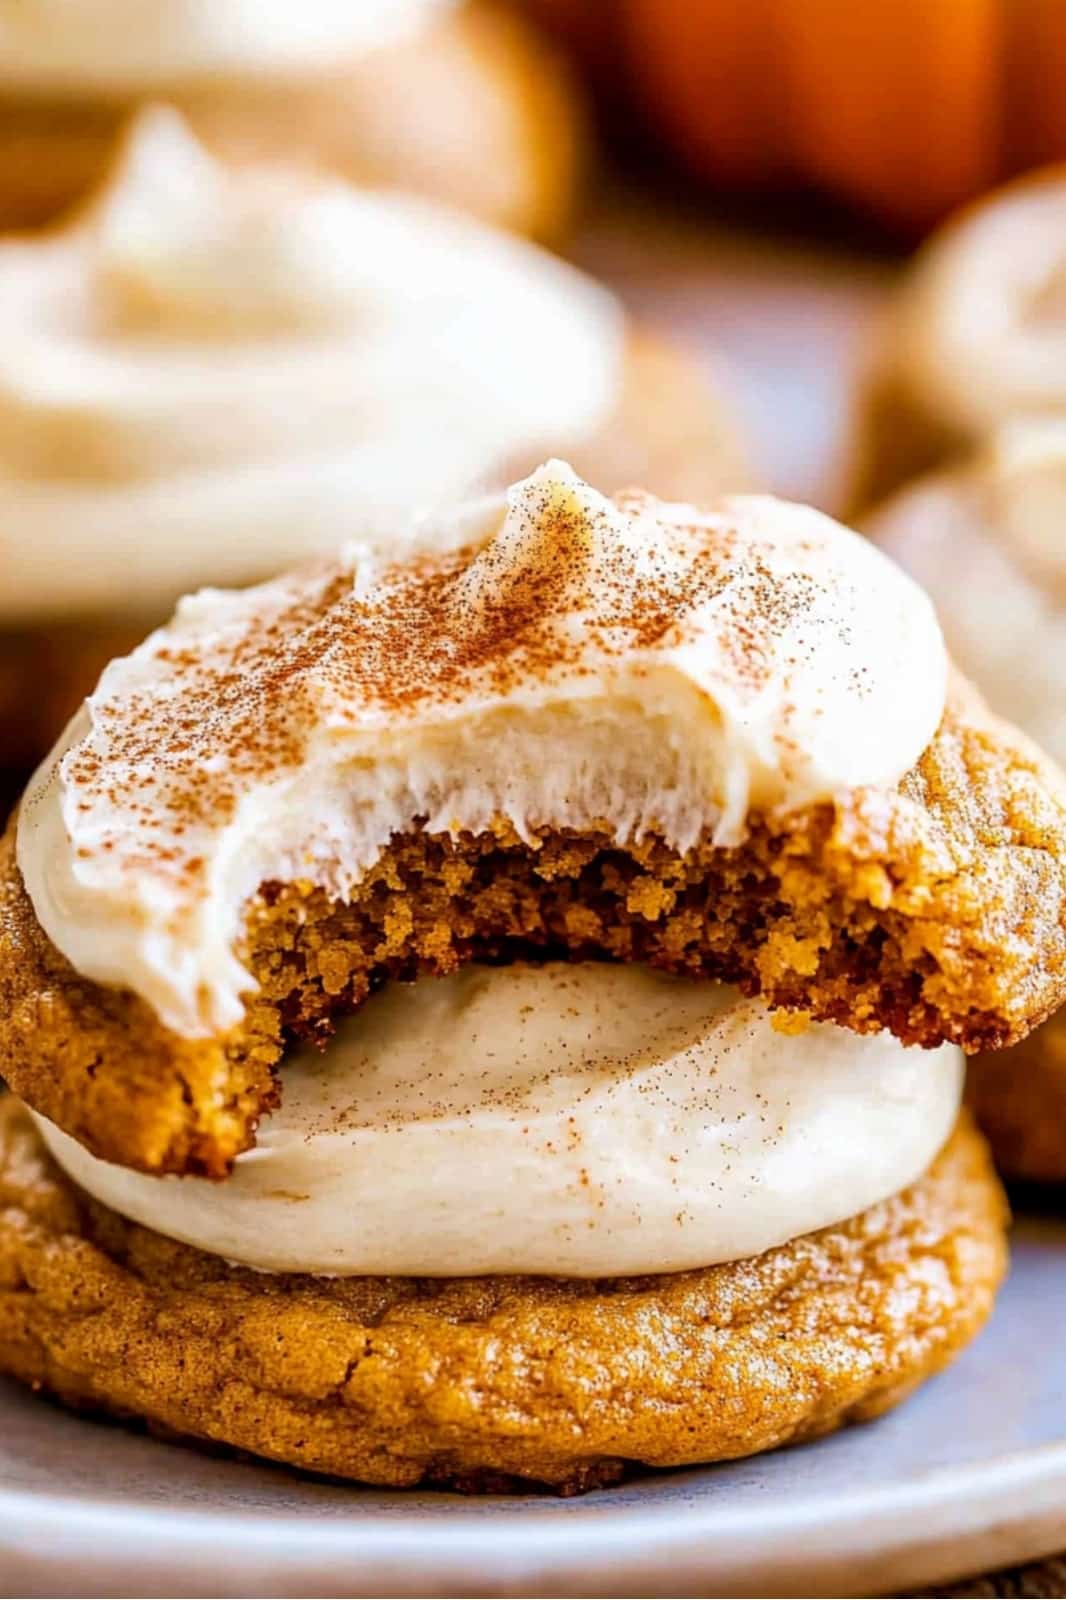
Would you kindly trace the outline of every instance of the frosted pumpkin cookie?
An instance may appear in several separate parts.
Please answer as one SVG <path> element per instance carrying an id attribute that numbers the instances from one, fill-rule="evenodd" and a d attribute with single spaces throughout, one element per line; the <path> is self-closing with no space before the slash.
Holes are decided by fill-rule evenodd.
<path id="1" fill-rule="evenodd" d="M 1048 418 L 1066 410 L 1066 167 L 1050 167 L 1015 182 L 965 210 L 932 237 L 910 267 L 886 319 L 873 359 L 859 426 L 852 496 L 855 504 L 868 507 L 912 477 L 972 451 L 989 434 L 1011 420 Z"/>
<path id="2" fill-rule="evenodd" d="M 574 202 L 586 131 L 570 80 L 558 56 L 514 13 L 484 0 L 268 0 L 80 0 L 31 0 L 0 9 L 0 225 L 12 228 L 44 224 L 88 193 L 107 168 L 128 119 L 147 102 L 163 100 L 179 108 L 216 154 L 233 161 L 283 158 L 304 161 L 359 182 L 400 187 L 466 209 L 495 225 L 552 238 L 567 226 Z"/>
<path id="3" fill-rule="evenodd" d="M 405 560 L 363 546 L 245 592 L 204 591 L 104 679 L 26 794 L 0 855 L 0 1061 L 24 1104 L 0 1104 L 0 1369 L 67 1401 L 301 1467 L 383 1485 L 597 1487 L 633 1470 L 739 1457 L 876 1416 L 951 1359 L 986 1319 L 1004 1267 L 1005 1208 L 982 1142 L 959 1110 L 965 1043 L 1021 1034 L 1062 985 L 1059 778 L 950 677 L 929 601 L 869 543 L 804 508 L 739 496 L 705 512 L 635 492 L 608 500 L 553 462 L 510 491 L 452 513 L 452 531 Z"/>
<path id="4" fill-rule="evenodd" d="M 250 582 L 353 537 L 385 543 L 419 537 L 413 508 L 431 508 L 529 471 L 549 451 L 564 450 L 611 488 L 639 479 L 663 493 L 707 497 L 744 480 L 739 448 L 726 409 L 698 373 L 627 322 L 618 303 L 589 279 L 533 246 L 428 202 L 271 167 L 232 173 L 217 165 L 172 112 L 153 111 L 141 118 L 112 177 L 91 207 L 55 234 L 0 244 L 0 767 L 39 759 L 109 657 L 133 646 L 185 590 L 206 582 Z"/>
<path id="5" fill-rule="evenodd" d="M 390 563 L 362 546 L 246 592 L 204 591 L 128 658 L 115 662 L 30 787 L 0 852 L 0 1068 L 17 1094 L 100 1156 L 145 1171 L 226 1173 L 277 1099 L 276 1066 L 293 1039 L 322 1040 L 382 982 L 534 953 L 632 962 L 737 983 L 780 1007 L 922 1045 L 1001 1046 L 1020 1038 L 1062 1000 L 1066 983 L 1066 812 L 1059 773 L 950 674 L 940 631 L 927 597 L 869 543 L 809 509 L 757 497 L 729 499 L 708 512 L 634 493 L 609 501 L 555 462 L 509 492 L 454 513 L 433 554 Z"/>
<path id="6" fill-rule="evenodd" d="M 1005 427 L 961 466 L 921 480 L 893 498 L 866 520 L 866 530 L 923 583 L 936 604 L 953 658 L 990 698 L 1058 760 L 1066 760 L 1066 558 L 1061 535 L 1066 517 L 1066 422 L 1028 422 Z M 1066 1016 L 1059 1012 L 1014 1051 L 976 1056 L 970 1067 L 970 1095 L 1003 1171 L 1014 1177 L 1045 1181 L 1066 1181 Z"/>

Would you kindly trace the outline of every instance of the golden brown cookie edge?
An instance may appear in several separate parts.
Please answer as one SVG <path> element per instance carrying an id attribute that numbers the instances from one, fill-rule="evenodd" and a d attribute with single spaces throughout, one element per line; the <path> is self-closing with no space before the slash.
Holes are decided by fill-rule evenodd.
<path id="1" fill-rule="evenodd" d="M 495 1479 L 527 1479 L 571 1489 L 608 1481 L 636 1464 L 664 1467 L 733 1458 L 808 1438 L 878 1414 L 952 1359 L 984 1323 L 1005 1267 L 1005 1203 L 983 1142 L 964 1118 L 928 1173 L 909 1189 L 852 1219 L 745 1262 L 683 1274 L 602 1282 L 493 1278 L 469 1280 L 320 1280 L 246 1272 L 120 1219 L 79 1192 L 52 1164 L 22 1107 L 0 1102 L 0 1367 L 72 1405 L 140 1418 L 159 1430 L 205 1440 L 317 1472 L 383 1485 L 490 1486 Z"/>

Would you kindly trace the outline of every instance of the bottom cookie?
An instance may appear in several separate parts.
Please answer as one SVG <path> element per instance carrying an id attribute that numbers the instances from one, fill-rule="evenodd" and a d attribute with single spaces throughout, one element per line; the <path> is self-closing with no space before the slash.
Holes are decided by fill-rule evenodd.
<path id="1" fill-rule="evenodd" d="M 1066 1184 L 1066 1011 L 1059 1011 L 1020 1044 L 1010 1049 L 977 1055 L 970 1060 L 967 1073 L 967 1097 L 990 1144 L 998 1169 L 1007 1179 L 1044 1184 Z"/>
<path id="2" fill-rule="evenodd" d="M 983 1142 L 965 1117 L 925 1177 L 902 1193 L 842 1224 L 748 1260 L 694 1272 L 620 1280 L 312 1278 L 246 1271 L 127 1222 L 82 1194 L 53 1164 L 21 1104 L 0 1100 L 0 1369 L 71 1404 L 141 1419 L 154 1429 L 223 1445 L 289 1465 L 388 1487 L 432 1482 L 466 1490 L 524 1478 L 570 1492 L 613 1481 L 635 1463 L 661 1468 L 744 1456 L 877 1416 L 946 1364 L 984 1323 L 1004 1271 L 1006 1207 Z"/>

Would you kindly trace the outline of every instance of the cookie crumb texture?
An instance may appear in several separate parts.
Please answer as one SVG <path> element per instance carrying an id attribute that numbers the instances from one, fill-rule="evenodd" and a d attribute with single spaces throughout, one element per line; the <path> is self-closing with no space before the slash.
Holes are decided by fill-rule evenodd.
<path id="1" fill-rule="evenodd" d="M 493 1487 L 517 1477 L 572 1492 L 612 1482 L 635 1464 L 665 1467 L 743 1456 L 876 1416 L 946 1364 L 985 1322 L 1005 1267 L 1005 1204 L 982 1140 L 964 1120 L 923 1180 L 854 1219 L 748 1261 L 676 1275 L 590 1282 L 520 1278 L 323 1280 L 249 1273 L 125 1221 L 78 1191 L 53 1165 L 23 1108 L 10 1098 L 0 1108 L 0 1368 L 70 1404 L 145 1420 L 154 1429 L 224 1445 L 310 1470 L 392 1487 L 436 1483 L 462 1489 Z"/>
<path id="2" fill-rule="evenodd" d="M 142 999 L 82 979 L 40 929 L 16 866 L 13 823 L 0 846 L 0 1072 L 23 1099 L 103 1159 L 150 1172 L 191 1172 L 222 1178 L 278 1098 L 276 1072 L 287 1044 L 308 1038 L 325 1044 L 337 1016 L 353 1011 L 380 981 L 450 973 L 466 961 L 545 956 L 646 962 L 665 970 L 726 980 L 778 1007 L 866 1032 L 887 1027 L 906 1043 L 932 1046 L 949 1039 L 973 1050 L 1015 1042 L 1062 1001 L 1066 984 L 1066 808 L 1059 776 L 1018 733 L 993 719 L 973 692 L 957 681 L 942 726 L 920 762 L 895 791 L 861 790 L 775 822 L 754 818 L 747 841 L 734 850 L 703 843 L 682 856 L 652 836 L 621 849 L 607 835 L 546 833 L 529 845 L 512 834 L 397 835 L 349 902 L 340 905 L 309 885 L 265 885 L 248 923 L 244 955 L 260 985 L 240 1028 L 226 1039 L 185 1039 L 167 1031 Z"/>

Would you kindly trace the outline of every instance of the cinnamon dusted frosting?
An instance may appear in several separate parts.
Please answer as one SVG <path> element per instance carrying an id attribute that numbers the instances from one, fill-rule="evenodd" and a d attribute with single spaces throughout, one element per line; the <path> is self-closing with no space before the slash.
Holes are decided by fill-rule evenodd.
<path id="1" fill-rule="evenodd" d="M 167 1026 L 190 1037 L 215 1033 L 238 1021 L 251 980 L 234 953 L 248 902 L 262 882 L 309 880 L 343 898 L 394 835 L 420 822 L 429 830 L 480 830 L 503 818 L 524 835 L 534 826 L 611 827 L 622 840 L 652 828 L 682 851 L 710 828 L 723 845 L 741 840 L 750 809 L 794 808 L 860 785 L 895 785 L 931 740 L 945 704 L 946 656 L 932 607 L 919 589 L 870 544 L 814 511 L 762 497 L 737 497 L 706 513 L 633 494 L 609 502 L 555 461 L 495 501 L 457 513 L 445 540 L 463 549 L 388 567 L 360 548 L 245 592 L 206 591 L 183 602 L 172 622 L 106 671 L 95 693 L 29 787 L 18 826 L 18 861 L 38 918 L 51 939 L 84 975 L 141 993 Z"/>
<path id="2" fill-rule="evenodd" d="M 198 581 L 245 582 L 357 537 L 387 542 L 417 533 L 410 508 L 448 504 L 500 473 L 505 463 L 593 434 L 618 401 L 624 332 L 617 303 L 582 275 L 533 247 L 420 200 L 277 170 L 228 171 L 212 161 L 170 111 L 144 113 L 108 188 L 87 215 L 52 237 L 0 243 L 0 618 L 9 624 L 99 608 L 160 609 Z"/>
<path id="3" fill-rule="evenodd" d="M 1066 181 L 1040 175 L 1017 183 L 985 203 L 966 212 L 929 242 L 909 275 L 891 332 L 891 362 L 924 410 L 959 435 L 978 437 L 1012 416 L 1045 414 L 1066 409 Z"/>
<path id="4" fill-rule="evenodd" d="M 724 985 L 670 978 L 642 968 L 592 964 L 466 969 L 446 979 L 386 987 L 342 1026 L 324 1054 L 307 1050 L 286 1062 L 283 1101 L 225 1184 L 146 1176 L 100 1162 L 49 1123 L 37 1121 L 54 1156 L 80 1186 L 129 1218 L 217 1254 L 260 1269 L 321 1274 L 459 1275 L 516 1272 L 589 1276 L 678 1271 L 756 1255 L 802 1234 L 849 1218 L 919 1178 L 947 1138 L 958 1112 L 963 1060 L 957 1049 L 907 1050 L 886 1034 L 863 1038 L 826 1024 L 789 1036 L 775 1031 L 766 1010 Z"/>
<path id="5" fill-rule="evenodd" d="M 0 86 L 25 93 L 144 94 L 206 82 L 299 76 L 310 71 L 327 72 L 341 61 L 390 43 L 431 20 L 454 0 L 72 0 L 0 0 Z"/>

